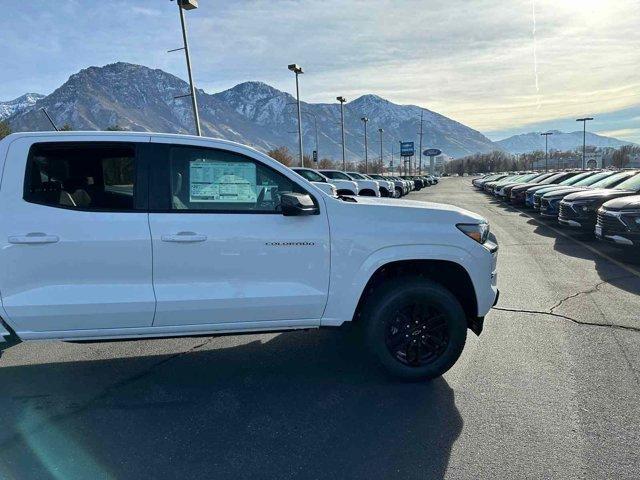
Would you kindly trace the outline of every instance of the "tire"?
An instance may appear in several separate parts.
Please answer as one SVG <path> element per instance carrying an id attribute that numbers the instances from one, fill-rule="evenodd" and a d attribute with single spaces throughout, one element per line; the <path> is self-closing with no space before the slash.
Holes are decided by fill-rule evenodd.
<path id="1" fill-rule="evenodd" d="M 399 187 L 395 187 L 396 194 L 396 198 L 399 198 L 403 196 L 404 194 L 403 190 Z"/>
<path id="2" fill-rule="evenodd" d="M 362 315 L 364 340 L 368 349 L 383 368 L 391 375 L 405 381 L 422 381 L 436 378 L 442 375 L 452 367 L 461 355 L 466 341 L 467 325 L 465 313 L 460 303 L 451 292 L 436 282 L 417 277 L 404 277 L 390 281 L 378 288 L 365 304 Z"/>

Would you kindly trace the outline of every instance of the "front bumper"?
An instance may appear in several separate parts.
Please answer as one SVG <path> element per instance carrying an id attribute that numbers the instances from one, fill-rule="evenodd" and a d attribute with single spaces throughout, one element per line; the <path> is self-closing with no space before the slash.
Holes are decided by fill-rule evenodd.
<path id="1" fill-rule="evenodd" d="M 640 247 L 640 232 L 630 230 L 628 226 L 621 220 L 620 216 L 605 210 L 598 211 L 597 221 L 594 229 L 595 237 L 599 240 L 627 247 Z"/>

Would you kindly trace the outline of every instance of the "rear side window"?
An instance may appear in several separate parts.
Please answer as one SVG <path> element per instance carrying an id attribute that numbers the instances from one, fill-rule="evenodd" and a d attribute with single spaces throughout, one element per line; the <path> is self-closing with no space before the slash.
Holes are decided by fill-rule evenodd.
<path id="1" fill-rule="evenodd" d="M 136 169 L 135 146 L 127 144 L 57 144 L 37 144 L 32 147 L 28 158 L 25 181 L 24 198 L 27 202 L 61 208 L 95 211 L 133 211 L 136 191 Z"/>

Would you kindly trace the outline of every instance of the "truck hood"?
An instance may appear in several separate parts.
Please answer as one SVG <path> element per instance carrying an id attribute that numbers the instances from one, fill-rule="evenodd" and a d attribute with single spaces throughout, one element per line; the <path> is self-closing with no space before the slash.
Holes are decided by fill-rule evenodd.
<path id="1" fill-rule="evenodd" d="M 633 195 L 635 196 L 630 196 L 618 198 L 608 201 L 602 206 L 606 209 L 612 211 L 629 210 L 636 210 L 640 209 L 640 195 Z"/>
<path id="2" fill-rule="evenodd" d="M 389 213 L 395 212 L 405 214 L 410 214 L 414 212 L 418 215 L 423 212 L 427 214 L 436 214 L 442 217 L 449 217 L 457 223 L 488 223 L 484 217 L 472 212 L 452 205 L 428 202 L 372 197 L 357 197 L 357 204 L 349 204 L 371 207 L 378 207 L 389 211 Z"/>

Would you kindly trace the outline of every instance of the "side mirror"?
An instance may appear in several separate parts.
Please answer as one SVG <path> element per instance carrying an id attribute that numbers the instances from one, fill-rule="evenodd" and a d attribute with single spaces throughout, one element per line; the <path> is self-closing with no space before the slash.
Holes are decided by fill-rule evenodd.
<path id="1" fill-rule="evenodd" d="M 280 204 L 283 216 L 294 216 L 315 215 L 319 214 L 319 210 L 310 195 L 306 194 L 289 192 L 280 194 Z"/>

